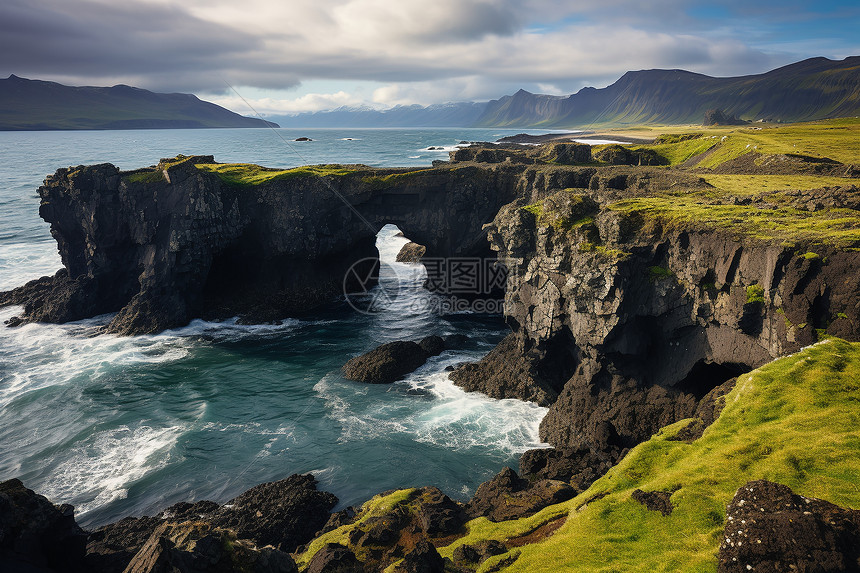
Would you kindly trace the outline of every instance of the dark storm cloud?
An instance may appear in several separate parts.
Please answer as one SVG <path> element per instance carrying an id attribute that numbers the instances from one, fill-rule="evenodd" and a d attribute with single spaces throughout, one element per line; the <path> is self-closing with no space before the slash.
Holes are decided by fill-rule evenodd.
<path id="1" fill-rule="evenodd" d="M 171 76 L 177 78 L 187 75 L 192 81 L 186 83 L 200 85 L 202 78 L 229 67 L 262 47 L 262 41 L 251 34 L 199 19 L 177 8 L 157 5 L 73 3 L 61 0 L 37 3 L 25 0 L 4 0 L 0 7 L 0 68 L 11 73 L 101 77 Z M 214 84 L 210 76 L 204 83 Z"/>

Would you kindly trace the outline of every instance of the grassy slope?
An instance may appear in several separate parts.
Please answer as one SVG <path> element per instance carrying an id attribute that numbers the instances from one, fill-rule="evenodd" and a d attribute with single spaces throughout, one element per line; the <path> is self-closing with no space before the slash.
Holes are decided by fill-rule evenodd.
<path id="1" fill-rule="evenodd" d="M 268 168 L 253 164 L 199 164 L 195 166 L 200 170 L 216 174 L 225 182 L 237 185 L 259 185 L 276 180 L 287 179 L 298 176 L 342 176 L 350 174 L 355 171 L 339 165 L 324 165 L 304 166 L 285 170 Z"/>
<path id="2" fill-rule="evenodd" d="M 663 429 L 657 436 L 633 449 L 622 462 L 575 499 L 549 508 L 530 518 L 496 524 L 480 519 L 468 523 L 469 535 L 439 551 L 449 557 L 456 546 L 485 539 L 503 540 L 527 533 L 540 525 L 569 512 L 568 520 L 556 533 L 541 542 L 512 550 L 520 556 L 506 571 L 543 572 L 566 570 L 588 572 L 716 571 L 716 553 L 721 539 L 726 505 L 740 486 L 750 480 L 765 478 L 788 485 L 802 495 L 822 498 L 843 506 L 860 508 L 860 439 L 855 430 L 860 422 L 860 344 L 831 339 L 779 360 L 741 377 L 736 388 L 728 395 L 725 410 L 701 438 L 691 443 L 666 440 L 687 424 L 685 420 Z M 635 489 L 672 491 L 673 514 L 666 517 L 631 500 L 631 492 Z M 500 556 L 484 562 L 483 571 L 506 557 Z M 599 493 L 604 498 L 585 503 Z"/>
<path id="3" fill-rule="evenodd" d="M 640 147 L 653 149 L 670 160 L 670 165 L 677 165 L 714 147 L 714 152 L 690 166 L 711 168 L 747 153 L 756 152 L 762 154 L 798 154 L 831 159 L 845 164 L 860 163 L 860 118 L 848 118 L 778 126 L 767 126 L 700 128 L 694 129 L 703 137 L 675 143 L 632 147 L 636 149 Z M 653 136 L 662 133 L 683 133 L 691 131 L 691 125 L 673 129 L 662 127 L 651 127 L 648 133 Z M 641 136 L 646 133 L 640 129 L 628 132 Z"/>
<path id="4" fill-rule="evenodd" d="M 860 213 L 850 209 L 826 209 L 818 211 L 799 209 L 791 203 L 792 197 L 779 192 L 856 184 L 857 179 L 808 175 L 754 175 L 706 174 L 702 177 L 715 188 L 707 191 L 682 190 L 623 200 L 611 205 L 614 210 L 643 215 L 645 220 L 671 226 L 695 224 L 706 228 L 731 230 L 742 236 L 771 241 L 821 243 L 844 248 L 860 246 Z M 860 119 L 840 119 L 770 128 L 743 128 L 703 130 L 701 137 L 675 142 L 632 147 L 655 150 L 676 165 L 686 162 L 686 167 L 713 167 L 747 153 L 772 154 L 798 154 L 821 158 L 825 157 L 845 163 L 860 163 Z M 724 202 L 726 194 L 756 196 L 768 205 L 751 204 L 747 205 Z"/>

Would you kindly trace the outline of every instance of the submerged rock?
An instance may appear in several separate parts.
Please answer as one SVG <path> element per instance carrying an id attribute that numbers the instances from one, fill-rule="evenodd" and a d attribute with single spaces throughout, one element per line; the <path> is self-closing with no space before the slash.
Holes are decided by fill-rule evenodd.
<path id="1" fill-rule="evenodd" d="M 351 380 L 376 384 L 392 383 L 402 378 L 424 364 L 428 357 L 428 353 L 417 343 L 409 341 L 398 341 L 384 344 L 365 354 L 351 359 L 343 366 L 342 370 L 344 377 Z"/>
<path id="2" fill-rule="evenodd" d="M 718 556 L 720 573 L 774 572 L 793 571 L 813 571 L 821 573 L 854 572 L 860 571 L 860 511 L 842 508 L 826 501 L 797 495 L 787 486 L 764 480 L 750 482 L 739 488 L 726 510 L 726 526 Z"/>

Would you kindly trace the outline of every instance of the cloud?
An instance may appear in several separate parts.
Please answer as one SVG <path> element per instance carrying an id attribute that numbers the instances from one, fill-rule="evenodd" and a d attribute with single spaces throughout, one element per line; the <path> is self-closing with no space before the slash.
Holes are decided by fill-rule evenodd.
<path id="1" fill-rule="evenodd" d="M 311 93 L 292 99 L 281 99 L 272 97 L 254 98 L 242 98 L 235 95 L 214 95 L 206 98 L 207 100 L 227 108 L 252 117 L 258 113 L 264 116 L 273 115 L 287 115 L 333 109 L 346 106 L 351 107 L 361 106 L 367 104 L 363 100 L 343 91 L 334 93 L 327 94 L 319 93 Z M 239 94 L 243 91 L 240 87 Z"/>
<path id="2" fill-rule="evenodd" d="M 824 17 L 794 3 L 790 19 L 773 1 L 763 0 L 752 13 L 747 2 L 730 0 L 716 9 L 686 0 L 563 2 L 556 0 L 436 0 L 431 2 L 376 0 L 289 0 L 244 0 L 240 3 L 217 0 L 129 0 L 119 3 L 102 0 L 5 0 L 0 6 L 0 72 L 81 84 L 127 83 L 156 90 L 220 94 L 221 101 L 230 101 L 225 84 L 289 91 L 307 80 L 333 80 L 376 84 L 365 103 L 384 105 L 495 98 L 523 87 L 532 91 L 571 93 L 586 85 L 603 87 L 630 69 L 679 68 L 714 75 L 754 74 L 797 59 L 792 44 L 809 50 L 809 38 L 797 38 L 795 44 L 781 42 L 779 22 L 791 20 L 795 35 L 798 20 Z M 323 105 L 354 105 L 358 95 L 329 92 L 277 96 L 258 103 L 274 110 L 316 109 Z M 847 31 L 843 40 L 830 36 L 827 45 L 840 54 L 858 44 Z M 750 42 L 757 37 L 767 49 Z"/>

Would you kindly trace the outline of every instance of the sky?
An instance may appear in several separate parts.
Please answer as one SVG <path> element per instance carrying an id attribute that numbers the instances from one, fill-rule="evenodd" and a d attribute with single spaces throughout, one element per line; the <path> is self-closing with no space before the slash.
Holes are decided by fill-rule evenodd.
<path id="1" fill-rule="evenodd" d="M 860 3 L 856 1 L 734 0 L 718 3 L 702 3 L 685 0 L 610 0 L 588 1 L 526 0 L 113 0 L 2 0 L 0 7 L 0 74 L 56 81 L 71 85 L 131 85 L 157 91 L 192 93 L 244 115 L 282 115 L 356 105 L 381 109 L 398 105 L 490 100 L 523 89 L 537 93 L 570 94 L 586 86 L 605 87 L 629 70 L 679 68 L 715 76 L 755 74 L 810 57 L 842 58 L 860 53 Z"/>

